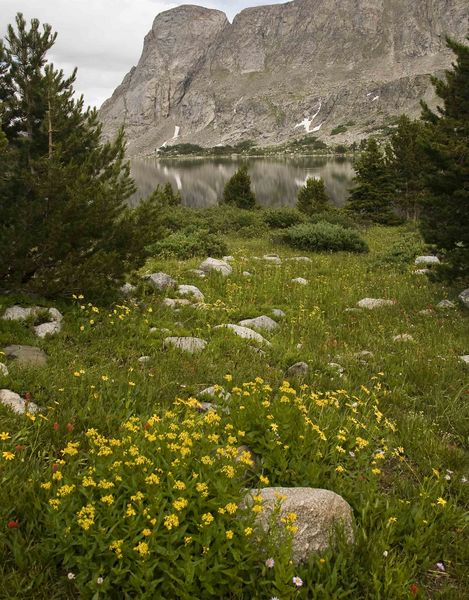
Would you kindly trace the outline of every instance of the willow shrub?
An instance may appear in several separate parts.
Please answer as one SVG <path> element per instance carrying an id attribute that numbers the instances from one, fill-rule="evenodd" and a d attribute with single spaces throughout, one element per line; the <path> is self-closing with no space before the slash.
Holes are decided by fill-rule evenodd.
<path id="1" fill-rule="evenodd" d="M 323 222 L 319 222 L 312 224 L 302 224 L 289 228 L 282 232 L 276 237 L 276 241 L 282 242 L 294 248 L 307 251 L 330 251 L 335 252 L 344 251 L 361 253 L 368 251 L 368 247 L 357 231 L 345 228 L 339 225 Z"/>

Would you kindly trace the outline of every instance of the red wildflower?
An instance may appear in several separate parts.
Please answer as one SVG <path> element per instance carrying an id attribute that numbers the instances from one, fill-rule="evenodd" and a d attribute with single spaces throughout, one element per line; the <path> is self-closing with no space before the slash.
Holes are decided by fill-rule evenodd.
<path id="1" fill-rule="evenodd" d="M 20 525 L 18 521 L 16 520 L 12 520 L 7 523 L 7 527 L 10 529 L 15 529 L 19 528 Z"/>
<path id="2" fill-rule="evenodd" d="M 414 583 L 410 585 L 410 591 L 413 595 L 417 595 L 417 594 L 419 591 L 419 586 L 415 583 Z"/>
<path id="3" fill-rule="evenodd" d="M 54 473 L 58 471 L 59 469 L 59 464 L 55 463 L 53 463 L 52 466 L 52 470 Z"/>
<path id="4" fill-rule="evenodd" d="M 15 446 L 15 450 L 18 451 L 22 451 L 27 447 L 19 444 Z"/>
<path id="5" fill-rule="evenodd" d="M 73 432 L 74 428 L 74 425 L 71 423 L 67 423 L 66 427 L 68 432 Z"/>
<path id="6" fill-rule="evenodd" d="M 54 421 L 53 427 L 54 431 L 58 431 L 60 426 L 59 427 L 59 423 L 55 422 Z"/>

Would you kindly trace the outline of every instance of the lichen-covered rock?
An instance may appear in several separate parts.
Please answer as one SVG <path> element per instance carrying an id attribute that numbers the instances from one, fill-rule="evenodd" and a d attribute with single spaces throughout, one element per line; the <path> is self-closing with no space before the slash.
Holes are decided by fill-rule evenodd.
<path id="1" fill-rule="evenodd" d="M 44 338 L 49 335 L 54 335 L 60 332 L 62 328 L 61 321 L 50 321 L 52 322 L 43 323 L 33 328 L 36 335 L 41 338 Z"/>
<path id="2" fill-rule="evenodd" d="M 154 273 L 150 275 L 146 278 L 149 284 L 154 288 L 159 291 L 164 291 L 176 287 L 176 282 L 171 276 L 167 274 L 162 272 L 157 272 L 159 273 Z"/>
<path id="3" fill-rule="evenodd" d="M 264 255 L 263 258 L 263 260 L 269 263 L 276 265 L 280 265 L 282 264 L 282 260 L 281 259 L 278 255 Z"/>
<path id="4" fill-rule="evenodd" d="M 228 276 L 232 274 L 232 267 L 226 261 L 209 257 L 200 264 L 199 269 L 205 273 L 209 273 L 213 271 L 218 272 L 225 276 Z"/>
<path id="5" fill-rule="evenodd" d="M 272 312 L 273 315 L 278 318 L 284 318 L 286 317 L 286 313 L 283 310 L 279 309 L 273 309 Z"/>
<path id="6" fill-rule="evenodd" d="M 184 285 L 179 285 L 177 290 L 177 294 L 183 296 L 191 296 L 198 302 L 204 302 L 204 296 L 198 287 L 191 285 L 182 284 Z"/>
<path id="7" fill-rule="evenodd" d="M 20 345 L 10 345 L 3 349 L 7 358 L 14 360 L 21 366 L 31 366 L 36 367 L 45 365 L 47 361 L 47 356 L 44 351 L 39 348 L 30 346 Z"/>
<path id="8" fill-rule="evenodd" d="M 278 324 L 272 319 L 265 315 L 264 315 L 251 319 L 246 319 L 239 322 L 239 326 L 269 331 L 273 331 L 278 328 Z"/>
<path id="9" fill-rule="evenodd" d="M 253 340 L 262 344 L 270 346 L 270 342 L 264 338 L 258 333 L 249 328 L 238 325 L 232 324 L 225 324 L 214 327 L 214 329 L 219 329 L 226 328 L 232 331 L 238 336 L 244 339 Z"/>
<path id="10" fill-rule="evenodd" d="M 9 408 L 17 414 L 23 414 L 27 412 L 33 414 L 39 411 L 39 407 L 33 402 L 25 400 L 18 394 L 10 390 L 6 389 L 2 389 L 0 392 L 0 404 Z"/>
<path id="11" fill-rule="evenodd" d="M 63 315 L 54 307 L 48 308 L 37 306 L 24 308 L 18 305 L 14 305 L 6 310 L 2 318 L 5 320 L 15 320 L 13 321 L 25 320 L 32 316 L 35 316 L 41 313 L 47 314 L 52 321 L 62 321 Z"/>
<path id="12" fill-rule="evenodd" d="M 415 264 L 418 265 L 436 265 L 440 264 L 440 259 L 436 256 L 430 255 L 426 255 L 428 256 L 418 256 L 415 260 Z"/>
<path id="13" fill-rule="evenodd" d="M 198 353 L 204 350 L 207 346 L 207 342 L 199 338 L 191 337 L 169 337 L 164 340 L 164 347 L 172 347 L 182 351 L 187 352 L 193 354 Z"/>
<path id="14" fill-rule="evenodd" d="M 299 378 L 306 377 L 309 371 L 309 365 L 305 362 L 298 362 L 289 367 L 286 373 L 287 377 L 294 377 Z"/>
<path id="15" fill-rule="evenodd" d="M 289 513 L 294 513 L 296 517 L 295 525 L 297 529 L 293 541 L 293 560 L 296 564 L 306 562 L 314 554 L 323 553 L 330 547 L 333 540 L 336 528 L 342 528 L 348 542 L 352 543 L 354 539 L 354 523 L 352 509 L 345 499 L 333 492 L 328 490 L 303 487 L 293 488 L 279 488 L 267 488 L 251 491 L 247 496 L 245 501 L 249 506 L 253 501 L 253 495 L 262 497 L 264 510 L 256 515 L 256 521 L 264 530 L 268 530 L 269 520 L 277 503 L 281 500 L 281 507 L 278 526 L 282 526 L 282 517 Z"/>
<path id="16" fill-rule="evenodd" d="M 168 307 L 171 308 L 175 309 L 183 306 L 187 306 L 191 305 L 191 302 L 187 299 L 180 299 L 166 298 L 163 300 L 163 304 Z"/>
<path id="17" fill-rule="evenodd" d="M 371 310 L 378 308 L 392 306 L 396 304 L 395 300 L 382 299 L 368 298 L 364 298 L 357 303 L 358 308 L 363 308 Z"/>

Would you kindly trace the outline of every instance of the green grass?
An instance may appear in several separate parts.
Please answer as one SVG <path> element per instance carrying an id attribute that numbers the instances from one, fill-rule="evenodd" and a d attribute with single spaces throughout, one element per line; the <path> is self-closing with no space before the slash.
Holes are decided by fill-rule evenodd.
<path id="1" fill-rule="evenodd" d="M 89 306 L 86 299 L 69 304 L 55 304 L 66 316 L 62 334 L 39 342 L 31 332 L 30 323 L 0 322 L 0 347 L 11 343 L 40 345 L 49 356 L 47 368 L 21 370 L 9 363 L 10 375 L 1 381 L 1 387 L 29 394 L 46 411 L 33 422 L 2 408 L 0 430 L 11 433 L 11 440 L 0 441 L 2 451 L 15 450 L 14 461 L 0 460 L 0 598 L 21 599 L 184 597 L 191 584 L 181 579 L 179 592 L 130 595 L 110 589 L 112 566 L 103 592 L 78 578 L 82 596 L 78 594 L 76 582 L 67 580 L 65 558 L 75 564 L 64 548 L 73 548 L 79 554 L 84 574 L 93 573 L 94 558 L 86 563 L 86 551 L 92 557 L 101 543 L 99 535 L 74 545 L 63 541 L 60 531 L 75 522 L 76 506 L 65 509 L 56 520 L 39 483 L 49 479 L 51 466 L 69 441 L 79 441 L 84 449 L 70 465 L 70 478 L 88 464 L 85 430 L 95 427 L 105 436 L 122 437 L 122 423 L 134 414 L 143 420 L 172 406 L 175 398 L 188 399 L 212 384 L 228 385 L 223 376 L 233 374 L 231 388 L 260 377 L 274 389 L 269 396 L 288 451 L 278 452 L 268 436 L 267 411 L 255 407 L 255 395 L 244 402 L 251 412 L 248 420 L 235 406 L 230 415 L 222 414 L 222 423 L 245 431 L 248 446 L 260 456 L 261 471 L 238 485 L 256 485 L 261 473 L 274 485 L 304 485 L 329 488 L 343 495 L 352 505 L 357 525 L 356 545 L 329 552 L 295 571 L 306 584 L 296 592 L 288 584 L 292 568 L 280 549 L 275 574 L 267 573 L 260 558 L 241 539 L 233 555 L 213 532 L 214 559 L 190 553 L 183 559 L 195 569 L 204 598 L 306 598 L 401 599 L 413 597 L 410 585 L 418 585 L 417 598 L 465 599 L 469 597 L 467 516 L 469 485 L 461 480 L 469 477 L 469 372 L 458 356 L 469 353 L 469 318 L 462 308 L 443 311 L 435 308 L 431 317 L 419 313 L 447 297 L 454 300 L 458 292 L 412 274 L 412 262 L 385 262 L 390 248 L 410 233 L 403 228 L 374 227 L 363 234 L 371 250 L 367 255 L 309 253 L 312 263 L 286 261 L 276 267 L 253 257 L 275 252 L 285 259 L 299 253 L 262 238 L 241 240 L 225 237 L 234 260 L 232 277 L 211 276 L 201 280 L 188 273 L 201 261 L 150 260 L 146 272 L 165 271 L 182 283 L 196 284 L 206 296 L 203 310 L 185 306 L 178 313 L 161 305 L 162 296 L 140 285 L 137 297 L 112 308 Z M 347 398 L 359 397 L 362 415 L 373 443 L 405 448 L 401 460 L 389 450 L 377 476 L 371 476 L 373 455 L 355 464 L 347 458 L 345 474 L 334 471 L 341 458 L 331 440 L 321 451 L 315 439 L 299 440 L 290 408 L 279 403 L 286 368 L 301 359 L 311 366 L 304 384 L 317 393 L 343 389 Z M 276 332 L 265 335 L 271 343 L 264 356 L 226 330 L 215 330 L 213 326 L 270 313 L 275 307 L 287 313 Z M 192 335 L 208 340 L 206 351 L 194 356 L 163 349 L 164 332 L 149 332 L 152 327 L 169 329 L 172 335 Z M 344 406 L 336 411 L 313 406 L 307 408 L 321 429 L 332 432 L 349 409 Z M 373 414 L 362 385 L 379 398 L 381 412 L 396 423 L 396 431 L 372 432 Z M 396 299 L 395 306 L 372 311 L 345 312 L 364 297 Z M 177 570 L 182 553 L 161 569 L 168 582 Z M 29 303 L 25 298 L 4 296 L 0 300 L 0 311 L 15 303 Z M 393 343 L 394 335 L 410 333 L 415 342 Z M 354 354 L 366 350 L 375 355 L 366 362 L 358 361 Z M 216 576 L 219 556 L 223 556 L 227 573 Z M 290 283 L 297 276 L 310 280 L 306 287 Z M 164 538 L 171 548 L 179 548 L 179 538 Z M 329 366 L 332 361 L 344 367 L 343 377 Z M 7 521 L 18 519 L 20 529 L 7 529 Z M 138 566 L 139 588 L 148 574 Z M 445 561 L 446 573 L 434 569 L 438 561 Z M 142 354 L 152 357 L 144 366 L 137 361 Z M 228 579 L 231 591 L 218 596 Z M 444 507 L 437 504 L 439 496 L 448 502 Z M 244 555 L 249 571 L 240 567 Z M 238 573 L 245 583 L 233 583 Z M 137 485 L 130 475 L 128 489 Z M 248 269 L 251 279 L 241 275 Z"/>

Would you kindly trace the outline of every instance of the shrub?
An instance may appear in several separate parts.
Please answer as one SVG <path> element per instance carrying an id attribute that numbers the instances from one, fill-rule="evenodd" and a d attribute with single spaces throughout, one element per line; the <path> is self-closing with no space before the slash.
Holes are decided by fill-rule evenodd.
<path id="1" fill-rule="evenodd" d="M 375 264 L 377 266 L 389 265 L 393 266 L 402 267 L 403 270 L 408 268 L 409 264 L 413 263 L 414 259 L 420 254 L 424 253 L 425 246 L 419 235 L 415 233 L 406 233 L 398 241 L 394 243 L 380 256 L 376 259 Z"/>
<path id="2" fill-rule="evenodd" d="M 305 217 L 299 210 L 292 208 L 283 208 L 279 209 L 268 209 L 264 211 L 263 218 L 268 227 L 272 229 L 284 229 L 301 223 L 305 221 Z"/>
<path id="3" fill-rule="evenodd" d="M 330 210 L 316 213 L 308 217 L 308 222 L 311 223 L 325 222 L 330 224 L 339 225 L 347 229 L 352 229 L 356 228 L 356 224 L 348 213 L 340 209 L 331 208 Z"/>
<path id="4" fill-rule="evenodd" d="M 335 252 L 339 251 L 362 252 L 369 251 L 366 242 L 361 238 L 357 232 L 340 226 L 324 222 L 320 222 L 313 224 L 303 224 L 292 227 L 286 230 L 279 235 L 278 240 L 294 248 L 312 251 L 331 251 Z"/>
<path id="5" fill-rule="evenodd" d="M 298 193 L 297 209 L 304 214 L 310 215 L 318 211 L 326 211 L 330 203 L 325 188 L 324 181 L 321 179 L 308 178 L 304 187 L 301 188 Z"/>
<path id="6" fill-rule="evenodd" d="M 245 209 L 253 209 L 256 205 L 256 201 L 255 196 L 251 189 L 251 180 L 248 171 L 247 165 L 243 165 L 238 170 L 225 185 L 223 196 L 223 203 Z"/>
<path id="7" fill-rule="evenodd" d="M 205 256 L 220 257 L 228 254 L 228 248 L 225 242 L 216 235 L 204 230 L 200 230 L 193 233 L 185 231 L 172 233 L 168 236 L 152 245 L 148 249 L 152 255 L 167 258 L 176 258 L 182 260 L 188 259 L 197 256 Z"/>

